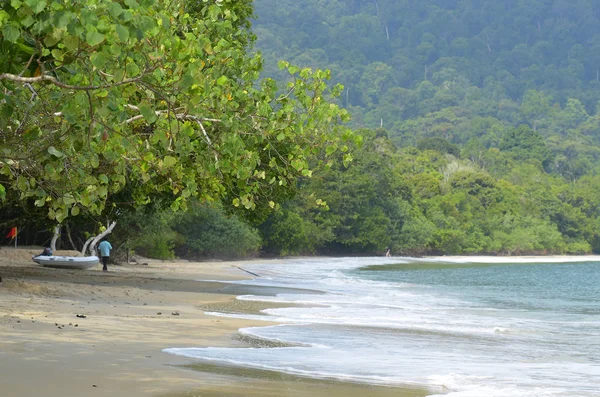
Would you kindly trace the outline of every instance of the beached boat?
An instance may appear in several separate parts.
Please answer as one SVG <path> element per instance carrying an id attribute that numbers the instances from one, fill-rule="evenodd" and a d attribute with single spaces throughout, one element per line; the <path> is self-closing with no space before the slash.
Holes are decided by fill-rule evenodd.
<path id="1" fill-rule="evenodd" d="M 45 267 L 61 268 L 70 269 L 86 269 L 90 268 L 99 263 L 99 258 L 96 256 L 79 257 L 63 256 L 37 256 L 33 257 L 33 261 Z"/>

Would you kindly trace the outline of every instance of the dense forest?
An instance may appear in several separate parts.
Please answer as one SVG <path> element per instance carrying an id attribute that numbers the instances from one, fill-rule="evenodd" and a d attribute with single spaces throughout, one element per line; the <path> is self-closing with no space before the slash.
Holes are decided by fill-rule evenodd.
<path id="1" fill-rule="evenodd" d="M 194 202 L 184 215 L 154 204 L 134 211 L 120 212 L 120 228 L 115 229 L 114 238 L 141 254 L 157 257 L 238 257 L 261 254 L 276 255 L 315 254 L 346 255 L 381 255 L 390 246 L 394 254 L 536 254 L 600 252 L 600 2 L 589 0 L 417 0 L 255 0 L 252 27 L 255 41 L 249 52 L 262 54 L 262 78 L 295 84 L 295 77 L 280 59 L 302 68 L 330 69 L 332 83 L 344 85 L 340 95 L 330 100 L 347 109 L 353 118 L 347 124 L 363 141 L 351 143 L 325 161 L 319 152 L 308 158 L 312 171 L 303 176 L 275 210 L 249 217 L 244 212 L 214 203 Z M 6 228 L 18 220 L 29 224 L 30 234 L 43 229 L 41 236 L 30 235 L 30 242 L 48 238 L 52 226 L 32 203 L 21 203 L 19 207 L 0 208 Z M 79 216 L 64 222 L 71 229 L 93 229 L 99 219 Z M 62 245 L 71 246 L 71 235 L 63 234 Z"/>
<path id="2" fill-rule="evenodd" d="M 348 0 L 255 0 L 256 16 L 253 29 L 258 38 L 256 47 L 265 57 L 265 74 L 280 79 L 286 78 L 275 66 L 279 58 L 304 66 L 332 69 L 333 80 L 346 88 L 339 102 L 351 111 L 353 128 L 365 128 L 365 144 L 356 154 L 354 163 L 347 169 L 330 170 L 306 183 L 299 198 L 271 219 L 273 223 L 264 229 L 268 247 L 296 252 L 298 244 L 306 249 L 360 252 L 383 250 L 387 244 L 404 253 L 502 253 L 587 252 L 600 250 L 598 217 L 600 213 L 600 115 L 597 108 L 600 95 L 600 3 L 592 1 L 539 0 L 535 1 L 387 0 L 358 1 Z M 301 198 L 313 193 L 324 199 L 330 210 L 310 210 Z M 287 235 L 277 230 L 288 224 Z"/>

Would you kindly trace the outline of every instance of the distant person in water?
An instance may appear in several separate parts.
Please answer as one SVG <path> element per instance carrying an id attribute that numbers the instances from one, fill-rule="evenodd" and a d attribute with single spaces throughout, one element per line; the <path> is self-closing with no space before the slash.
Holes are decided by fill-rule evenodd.
<path id="1" fill-rule="evenodd" d="M 103 269 L 102 269 L 104 272 L 109 271 L 107 267 L 110 255 L 110 251 L 112 250 L 112 246 L 111 245 L 107 240 L 103 240 L 98 246 L 98 250 L 100 254 L 101 260 L 103 265 Z"/>
<path id="2" fill-rule="evenodd" d="M 391 255 L 391 249 L 388 247 L 387 246 L 385 256 L 388 257 L 392 256 Z"/>

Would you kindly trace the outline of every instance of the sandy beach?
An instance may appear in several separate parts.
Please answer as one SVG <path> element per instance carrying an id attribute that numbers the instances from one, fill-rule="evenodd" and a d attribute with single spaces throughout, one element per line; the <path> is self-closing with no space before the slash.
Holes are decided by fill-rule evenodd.
<path id="1" fill-rule="evenodd" d="M 0 330 L 0 395 L 4 397 L 41 396 L 49 397 L 80 396 L 362 396 L 424 396 L 424 391 L 368 386 L 329 381 L 312 380 L 262 371 L 252 371 L 197 364 L 192 360 L 163 353 L 161 349 L 177 346 L 239 346 L 245 343 L 235 337 L 238 328 L 266 324 L 244 320 L 212 317 L 204 314 L 203 307 L 236 305 L 235 295 L 250 293 L 239 286 L 213 281 L 201 282 L 196 280 L 229 280 L 249 277 L 240 269 L 246 262 L 221 262 L 149 261 L 145 264 L 110 266 L 108 273 L 102 273 L 100 264 L 90 270 L 71 270 L 44 268 L 31 261 L 31 255 L 40 253 L 38 248 L 13 249 L 4 247 L 0 251 Z M 73 254 L 67 251 L 58 251 L 57 255 Z"/>

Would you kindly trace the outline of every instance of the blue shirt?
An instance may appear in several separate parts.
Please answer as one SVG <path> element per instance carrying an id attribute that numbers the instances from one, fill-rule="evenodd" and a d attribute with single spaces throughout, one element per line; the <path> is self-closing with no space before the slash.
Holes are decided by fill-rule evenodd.
<path id="1" fill-rule="evenodd" d="M 110 251 L 112 248 L 111 244 L 107 241 L 102 241 L 98 246 L 98 250 L 100 251 L 101 257 L 106 257 L 110 256 Z"/>

